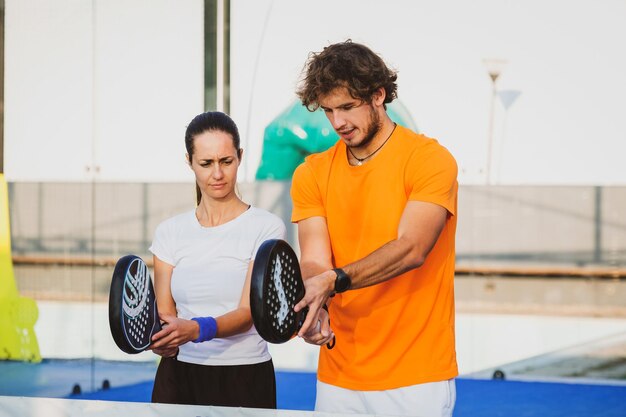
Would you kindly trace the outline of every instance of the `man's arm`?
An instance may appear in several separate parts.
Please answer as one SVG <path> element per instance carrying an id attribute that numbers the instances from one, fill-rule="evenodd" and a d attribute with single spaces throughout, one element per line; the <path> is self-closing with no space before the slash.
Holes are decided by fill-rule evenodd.
<path id="1" fill-rule="evenodd" d="M 298 235 L 301 255 L 300 264 L 303 277 L 305 284 L 308 279 L 333 268 L 332 259 L 332 253 L 326 219 L 322 217 L 311 217 L 298 222 Z M 334 336 L 330 327 L 327 312 L 322 309 L 316 315 L 312 311 L 307 314 L 307 318 L 317 316 L 313 323 L 320 323 L 320 327 L 314 326 L 310 331 L 300 334 L 308 343 L 322 345 L 329 342 Z M 314 288 L 309 291 L 315 291 Z"/>
<path id="2" fill-rule="evenodd" d="M 398 228 L 398 238 L 389 242 L 365 257 L 347 265 L 339 265 L 351 278 L 351 289 L 363 288 L 383 282 L 410 270 L 420 267 L 425 261 L 436 242 L 445 224 L 448 214 L 446 209 L 436 204 L 418 201 L 409 201 L 404 210 Z M 296 311 L 308 306 L 310 311 L 299 333 L 300 337 L 307 333 L 317 317 L 317 313 L 333 291 L 336 277 L 336 273 L 330 268 L 311 277 L 305 281 L 306 295 L 295 307 Z"/>
<path id="3" fill-rule="evenodd" d="M 386 244 L 361 260 L 342 267 L 352 280 L 351 289 L 362 288 L 380 283 L 413 269 L 420 267 L 425 261 L 427 256 L 434 246 L 444 226 L 448 213 L 446 209 L 436 204 L 417 201 L 410 201 L 405 208 L 398 227 L 398 238 Z"/>
<path id="4" fill-rule="evenodd" d="M 301 255 L 300 264 L 303 277 L 305 280 L 320 273 L 333 268 L 332 259 L 332 253 L 326 219 L 322 217 L 312 217 L 298 222 L 298 236 Z"/>

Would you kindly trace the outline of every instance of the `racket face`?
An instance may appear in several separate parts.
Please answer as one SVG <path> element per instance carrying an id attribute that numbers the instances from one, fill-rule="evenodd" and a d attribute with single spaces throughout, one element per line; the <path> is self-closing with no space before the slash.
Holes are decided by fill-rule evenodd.
<path id="1" fill-rule="evenodd" d="M 109 322 L 113 338 L 120 349 L 125 352 L 133 354 L 146 350 L 150 344 L 152 335 L 161 329 L 156 303 L 154 290 L 148 268 L 141 258 L 133 255 L 129 255 L 122 258 L 117 262 L 113 275 L 110 292 L 109 303 Z"/>
<path id="2" fill-rule="evenodd" d="M 283 343 L 291 339 L 302 325 L 304 315 L 302 311 L 297 313 L 293 311 L 294 306 L 303 298 L 305 293 L 298 260 L 296 254 L 286 241 L 276 239 L 272 239 L 264 242 L 259 249 L 253 265 L 250 299 L 253 322 L 260 336 L 267 341 L 273 343 Z"/>

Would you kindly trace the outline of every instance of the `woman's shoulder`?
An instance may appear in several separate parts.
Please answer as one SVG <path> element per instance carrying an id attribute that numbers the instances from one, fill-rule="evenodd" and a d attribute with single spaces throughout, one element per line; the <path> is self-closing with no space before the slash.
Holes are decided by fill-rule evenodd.
<path id="1" fill-rule="evenodd" d="M 255 206 L 251 206 L 249 210 L 251 215 L 256 221 L 261 220 L 270 223 L 284 223 L 280 217 L 273 213 L 269 211 Z"/>
<path id="2" fill-rule="evenodd" d="M 249 216 L 251 228 L 255 228 L 258 232 L 263 234 L 267 232 L 278 233 L 282 235 L 286 234 L 286 228 L 285 223 L 282 218 L 267 210 L 257 207 L 251 206 L 250 211 L 251 216 Z"/>

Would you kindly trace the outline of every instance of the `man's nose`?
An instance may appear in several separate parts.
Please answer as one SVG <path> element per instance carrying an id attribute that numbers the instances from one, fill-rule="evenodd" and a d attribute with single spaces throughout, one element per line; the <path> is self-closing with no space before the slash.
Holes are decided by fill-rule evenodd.
<path id="1" fill-rule="evenodd" d="M 341 113 L 337 111 L 332 113 L 332 115 L 329 115 L 329 120 L 331 124 L 335 130 L 339 130 L 343 127 L 344 127 L 346 123 L 345 119 Z"/>

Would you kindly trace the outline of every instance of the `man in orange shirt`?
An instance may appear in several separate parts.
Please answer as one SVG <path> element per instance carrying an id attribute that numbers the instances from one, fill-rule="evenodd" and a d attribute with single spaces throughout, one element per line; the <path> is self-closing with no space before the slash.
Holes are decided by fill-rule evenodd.
<path id="1" fill-rule="evenodd" d="M 299 335 L 308 342 L 322 346 L 336 337 L 335 348 L 320 350 L 316 411 L 351 413 L 371 413 L 419 416 L 451 416 L 456 398 L 454 379 L 457 375 L 454 326 L 454 268 L 457 195 L 457 165 L 450 153 L 435 140 L 395 124 L 386 114 L 386 104 L 397 97 L 396 73 L 388 68 L 381 58 L 367 47 L 348 41 L 329 46 L 309 57 L 297 95 L 310 111 L 322 109 L 341 139 L 327 151 L 311 155 L 295 171 L 292 182 L 293 221 L 297 223 L 306 296 L 294 309 L 310 308 Z"/>

